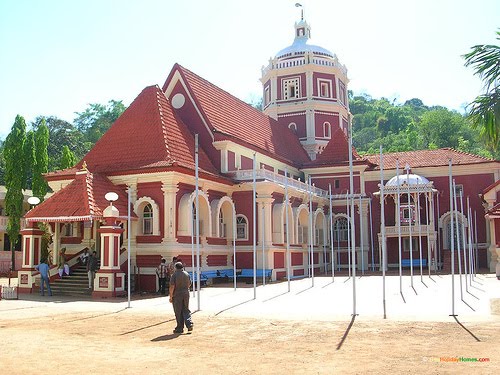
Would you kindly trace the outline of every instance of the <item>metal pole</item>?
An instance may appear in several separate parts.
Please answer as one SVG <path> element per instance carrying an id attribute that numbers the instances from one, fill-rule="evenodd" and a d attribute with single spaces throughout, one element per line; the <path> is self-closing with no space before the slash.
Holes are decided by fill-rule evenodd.
<path id="1" fill-rule="evenodd" d="M 431 208 L 431 203 L 430 196 L 432 195 L 432 191 L 430 194 L 428 193 L 425 194 L 426 200 L 426 227 L 427 245 L 427 249 L 428 269 L 428 275 L 430 279 L 431 274 L 431 270 L 432 260 L 430 248 L 430 241 L 429 220 L 429 212 Z"/>
<path id="2" fill-rule="evenodd" d="M 475 255 L 474 268 L 474 272 L 475 278 L 477 275 L 477 269 L 479 268 L 478 251 L 478 242 L 477 223 L 477 218 L 476 211 L 474 211 L 474 222 L 475 242 Z"/>
<path id="3" fill-rule="evenodd" d="M 458 206 L 455 180 L 453 180 L 454 205 L 455 208 L 454 213 L 456 221 L 455 228 L 453 228 L 454 232 L 454 236 L 456 232 L 457 244 L 458 265 L 459 267 L 459 277 L 460 291 L 461 299 L 463 302 L 462 273 L 462 266 L 460 250 L 460 234 L 459 229 L 458 210 Z"/>
<path id="4" fill-rule="evenodd" d="M 262 232 L 262 275 L 263 287 L 265 284 L 265 228 L 265 212 L 264 205 L 262 202 L 262 226 L 261 224 Z"/>
<path id="5" fill-rule="evenodd" d="M 252 202 L 253 216 L 253 273 L 254 293 L 254 299 L 256 299 L 256 155 L 254 152 L 253 159 L 253 198 Z"/>
<path id="6" fill-rule="evenodd" d="M 462 249 L 464 261 L 464 266 L 465 286 L 466 292 L 468 292 L 468 287 L 467 280 L 468 276 L 467 265 L 466 244 L 465 239 L 465 220 L 464 222 L 465 217 L 463 211 L 463 188 L 460 192 L 460 203 L 462 219 Z"/>
<path id="7" fill-rule="evenodd" d="M 309 199 L 309 236 L 310 256 L 311 270 L 312 286 L 314 286 L 314 251 L 313 242 L 314 238 L 313 223 L 312 200 L 312 194 L 311 177 L 310 175 L 308 179 Z"/>
<path id="8" fill-rule="evenodd" d="M 351 245 L 352 247 L 351 240 L 351 216 L 350 207 L 349 194 L 349 190 L 347 193 L 346 207 L 347 217 L 347 221 L 348 225 L 347 232 L 348 252 L 347 250 L 348 256 L 348 271 L 349 279 L 351 276 Z"/>
<path id="9" fill-rule="evenodd" d="M 353 163 L 352 156 L 353 152 L 352 139 L 352 122 L 353 121 L 349 120 L 349 173 L 350 191 L 352 196 L 351 203 L 351 216 L 352 220 L 351 235 L 352 247 L 351 245 L 352 257 L 352 265 L 353 287 L 353 316 L 357 315 L 356 312 L 356 260 L 355 233 L 354 210 L 354 193 L 353 170 Z"/>
<path id="10" fill-rule="evenodd" d="M 439 225 L 440 205 L 440 194 L 439 191 L 436 195 L 437 207 L 436 206 L 437 211 L 437 215 L 436 216 L 437 220 L 435 220 L 435 225 L 434 229 L 436 230 L 437 253 L 436 270 L 436 274 L 439 267 L 439 262 L 443 263 L 442 259 L 441 242 L 441 238 L 439 230 Z M 437 224 L 437 229 L 436 227 Z"/>
<path id="11" fill-rule="evenodd" d="M 200 296 L 201 288 L 200 265 L 200 233 L 199 218 L 200 214 L 199 203 L 199 181 L 198 147 L 198 134 L 195 134 L 195 172 L 196 206 L 196 256 L 197 260 L 196 264 L 197 282 L 197 293 L 198 311 L 201 310 L 201 300 Z"/>
<path id="12" fill-rule="evenodd" d="M 407 196 L 408 204 L 409 218 L 408 222 L 409 226 L 409 237 L 410 259 L 410 266 L 411 286 L 414 290 L 415 292 L 413 281 L 413 246 L 412 229 L 412 225 L 413 213 L 411 207 L 410 181 L 409 180 L 409 167 L 408 164 L 406 169 L 407 173 L 407 182 L 406 180 L 408 188 Z"/>
<path id="13" fill-rule="evenodd" d="M 385 221 L 384 186 L 383 165 L 382 144 L 380 147 L 380 193 L 381 215 L 381 224 L 382 246 L 382 263 L 383 285 L 383 303 L 384 319 L 386 319 L 386 273 L 386 261 L 387 263 L 386 254 L 386 244 Z"/>
<path id="14" fill-rule="evenodd" d="M 331 257 L 332 277 L 332 282 L 334 282 L 335 273 L 334 260 L 334 246 L 333 225 L 333 218 L 332 203 L 331 188 L 331 184 L 329 184 L 329 203 L 330 223 L 330 233 L 331 253 Z"/>
<path id="15" fill-rule="evenodd" d="M 373 229 L 373 225 L 372 206 L 372 201 L 371 197 L 369 201 L 370 221 L 370 230 L 371 248 L 371 252 L 372 268 L 372 272 L 375 271 L 374 251 Z"/>
<path id="16" fill-rule="evenodd" d="M 417 180 L 417 213 L 416 218 L 417 216 L 417 220 L 416 224 L 418 225 L 419 231 L 418 229 L 419 247 L 420 267 L 420 271 L 421 281 L 423 284 L 423 275 L 422 254 L 422 242 L 421 229 L 420 201 L 420 197 L 419 180 Z"/>
<path id="17" fill-rule="evenodd" d="M 196 226 L 194 218 L 193 204 L 191 204 L 191 226 L 192 224 L 191 233 L 191 264 L 192 274 L 194 286 L 192 291 L 193 299 L 196 295 L 196 289 L 197 291 L 196 285 L 197 279 L 195 273 L 195 251 L 194 238 L 194 234 L 196 230 Z M 194 228 L 193 226 L 194 223 Z"/>
<path id="18" fill-rule="evenodd" d="M 469 265 L 469 283 L 472 287 L 473 264 L 472 249 L 472 240 L 473 242 L 472 235 L 472 210 L 471 212 L 469 197 L 467 197 L 468 229 L 468 243 Z"/>
<path id="19" fill-rule="evenodd" d="M 399 268 L 400 294 L 403 295 L 402 286 L 402 257 L 401 234 L 401 223 L 400 200 L 400 190 L 399 167 L 399 159 L 397 159 L 396 162 L 397 187 L 396 202 L 396 212 L 397 210 L 396 216 L 397 220 L 398 238 L 398 242 L 399 264 Z"/>
<path id="20" fill-rule="evenodd" d="M 363 232 L 364 232 L 362 216 L 363 215 L 361 194 L 359 197 L 359 209 L 360 229 L 360 239 L 361 259 L 361 272 L 363 276 L 364 274 L 364 249 Z"/>
<path id="21" fill-rule="evenodd" d="M 285 208 L 286 236 L 286 241 L 287 263 L 287 274 L 288 292 L 290 292 L 291 288 L 291 258 L 289 242 L 289 212 L 288 208 L 289 204 L 288 187 L 288 172 L 286 167 L 285 170 Z"/>
<path id="22" fill-rule="evenodd" d="M 128 272 L 127 285 L 128 289 L 127 293 L 128 303 L 128 308 L 130 308 L 131 298 L 131 275 L 130 277 L 131 269 L 131 188 L 129 185 L 128 189 L 128 202 L 127 225 L 127 268 Z"/>
<path id="23" fill-rule="evenodd" d="M 453 195 L 454 197 L 453 188 L 454 186 L 452 178 L 452 162 L 449 158 L 449 179 L 450 209 L 451 217 L 450 222 L 450 226 L 451 254 L 451 260 L 452 282 L 452 312 L 451 316 L 455 316 L 455 292 L 454 281 L 455 265 L 454 242 L 454 221 L 453 217 L 454 207 L 454 203 Z"/>
<path id="24" fill-rule="evenodd" d="M 233 277 L 234 289 L 235 291 L 237 287 L 236 280 L 236 249 L 237 229 L 236 211 L 235 206 L 233 201 Z"/>

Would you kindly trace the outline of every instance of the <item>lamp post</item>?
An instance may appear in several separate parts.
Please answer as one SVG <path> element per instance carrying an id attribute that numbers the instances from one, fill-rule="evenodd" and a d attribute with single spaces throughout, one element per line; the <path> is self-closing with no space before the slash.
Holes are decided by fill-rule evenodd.
<path id="1" fill-rule="evenodd" d="M 129 186 L 127 189 L 128 202 L 127 207 L 127 271 L 128 269 L 127 276 L 127 292 L 128 308 L 130 308 L 131 292 L 130 284 L 131 280 L 130 279 L 131 257 L 130 251 L 131 243 L 130 245 L 131 239 L 131 214 L 130 210 L 131 194 L 131 189 Z M 118 194 L 114 192 L 109 192 L 105 195 L 105 199 L 112 205 L 118 198 Z"/>

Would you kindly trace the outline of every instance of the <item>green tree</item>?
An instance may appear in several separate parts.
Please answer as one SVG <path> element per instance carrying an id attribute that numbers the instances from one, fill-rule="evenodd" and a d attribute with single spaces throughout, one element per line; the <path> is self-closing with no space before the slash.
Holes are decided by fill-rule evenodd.
<path id="1" fill-rule="evenodd" d="M 500 90 L 499 86 L 500 74 L 500 46 L 494 45 L 476 45 L 471 48 L 471 51 L 463 56 L 465 60 L 465 66 L 470 66 L 474 69 L 474 74 L 479 76 L 484 84 L 484 93 L 476 98 L 469 106 L 469 115 L 473 127 L 480 128 L 482 136 L 487 146 L 494 151 L 498 150 L 500 142 Z M 496 32 L 497 36 L 496 40 L 500 40 L 500 30 Z"/>
<path id="2" fill-rule="evenodd" d="M 26 134 L 26 139 L 24 144 L 23 151 L 24 172 L 23 181 L 25 181 L 23 188 L 27 189 L 31 188 L 33 176 L 33 171 L 35 167 L 36 160 L 35 159 L 35 155 L 34 132 L 29 130 Z"/>
<path id="3" fill-rule="evenodd" d="M 74 154 L 69 148 L 66 144 L 63 148 L 62 153 L 60 168 L 60 169 L 64 169 L 73 167 L 77 162 L 77 160 Z"/>
<path id="4" fill-rule="evenodd" d="M 90 142 L 93 144 L 107 131 L 120 115 L 124 112 L 126 108 L 123 104 L 122 101 L 110 100 L 107 105 L 97 104 L 90 104 L 84 112 L 76 113 L 77 115 L 74 121 L 76 128 L 84 135 L 85 141 Z"/>
<path id="5" fill-rule="evenodd" d="M 26 140 L 26 124 L 24 118 L 18 115 L 10 132 L 6 139 L 5 143 L 4 152 L 3 152 L 6 164 L 5 175 L 5 180 L 7 191 L 5 199 L 6 213 L 8 216 L 7 233 L 9 237 L 12 255 L 12 268 L 15 264 L 15 246 L 18 240 L 20 228 L 20 220 L 23 213 L 23 188 L 25 185 L 25 164 L 23 161 L 25 152 L 24 147 Z"/>
<path id="6" fill-rule="evenodd" d="M 42 201 L 48 190 L 48 186 L 43 176 L 43 174 L 48 172 L 48 155 L 49 131 L 45 119 L 42 119 L 41 123 L 38 127 L 35 136 L 35 161 L 36 159 L 35 167 L 33 171 L 33 181 L 32 185 L 33 195 L 37 197 Z"/>
<path id="7" fill-rule="evenodd" d="M 84 135 L 70 123 L 68 122 L 53 116 L 46 117 L 46 124 L 48 128 L 50 141 L 47 149 L 49 161 L 48 162 L 48 171 L 54 171 L 60 167 L 63 147 L 66 145 L 74 152 L 77 159 L 82 158 L 90 149 L 92 147 L 92 143 L 86 142 L 84 140 Z M 37 117 L 32 124 L 32 127 L 37 130 L 40 125 L 41 125 L 43 117 Z"/>

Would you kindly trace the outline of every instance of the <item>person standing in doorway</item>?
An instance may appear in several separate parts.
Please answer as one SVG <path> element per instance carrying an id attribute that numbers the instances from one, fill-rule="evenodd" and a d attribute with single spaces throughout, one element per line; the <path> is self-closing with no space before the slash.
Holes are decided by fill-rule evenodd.
<path id="1" fill-rule="evenodd" d="M 159 288 L 158 292 L 162 294 L 163 295 L 165 295 L 165 291 L 168 272 L 168 267 L 164 258 L 162 258 L 160 264 L 157 268 L 156 272 L 158 276 L 159 280 Z"/>
<path id="2" fill-rule="evenodd" d="M 170 279 L 169 293 L 170 295 L 169 301 L 172 303 L 177 323 L 177 325 L 173 332 L 178 334 L 183 333 L 184 327 L 185 325 L 189 331 L 193 331 L 193 324 L 189 307 L 189 289 L 191 285 L 191 280 L 189 274 L 183 269 L 183 265 L 180 261 L 175 264 L 175 271 Z"/>
<path id="3" fill-rule="evenodd" d="M 46 259 L 42 259 L 40 263 L 35 268 L 40 274 L 40 295 L 44 297 L 44 284 L 48 285 L 47 286 L 48 295 L 52 297 L 52 292 L 49 277 L 50 279 L 49 271 L 50 269 L 47 263 Z"/>
<path id="4" fill-rule="evenodd" d="M 93 251 L 93 252 L 89 257 L 87 264 L 88 281 L 89 285 L 89 289 L 93 290 L 94 286 L 94 282 L 95 274 L 98 268 L 98 261 L 96 251 Z"/>

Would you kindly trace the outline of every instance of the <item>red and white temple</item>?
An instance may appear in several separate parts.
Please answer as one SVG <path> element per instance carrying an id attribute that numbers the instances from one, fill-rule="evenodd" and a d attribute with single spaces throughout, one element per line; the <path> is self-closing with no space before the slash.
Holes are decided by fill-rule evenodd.
<path id="1" fill-rule="evenodd" d="M 276 54 L 262 71 L 263 113 L 182 66 L 174 65 L 163 86 L 147 86 L 82 160 L 72 168 L 46 174 L 46 179 L 55 194 L 24 216 L 31 226 L 23 231 L 23 267 L 19 274 L 19 290 L 27 292 L 33 289 L 34 266 L 40 258 L 40 233 L 35 223 L 48 223 L 53 237 L 52 257 L 55 261 L 61 248 L 66 247 L 70 266 L 76 264 L 76 257 L 85 247 L 97 249 L 101 262 L 94 289 L 95 296 L 114 296 L 123 292 L 128 238 L 131 244 L 131 271 L 143 290 L 158 290 L 155 269 L 161 258 L 179 257 L 191 271 L 195 214 L 200 224 L 201 272 L 236 268 L 241 269 L 253 268 L 253 157 L 256 161 L 256 244 L 260 255 L 256 258 L 257 268 L 272 269 L 272 280 L 285 279 L 289 266 L 292 276 L 307 275 L 313 259 L 314 273 L 331 272 L 332 266 L 343 271 L 348 267 L 348 221 L 353 220 L 356 231 L 355 246 L 357 268 L 364 271 L 381 269 L 380 155 L 359 156 L 354 148 L 350 154 L 348 135 L 351 120 L 347 92 L 347 70 L 332 52 L 310 43 L 310 27 L 303 19 L 295 24 L 293 44 Z M 446 272 L 450 267 L 451 220 L 449 185 L 449 159 L 457 189 L 469 200 L 468 211 L 454 212 L 459 224 L 475 233 L 471 238 L 477 250 L 477 266 L 499 273 L 497 243 L 500 231 L 496 226 L 500 165 L 498 161 L 448 149 L 438 149 L 384 154 L 385 215 L 388 268 L 398 267 L 400 250 L 403 259 L 418 258 L 422 250 L 428 267 Z M 195 134 L 199 134 L 199 207 L 195 209 Z M 350 185 L 349 155 L 352 160 L 355 214 L 348 215 L 346 198 Z M 111 213 L 104 195 L 115 191 L 119 196 Z M 127 226 L 127 189 L 131 189 L 132 226 Z M 287 265 L 287 237 L 291 261 Z M 233 255 L 233 241 L 236 249 L 236 260 Z M 310 177 L 314 187 L 306 184 Z"/>

